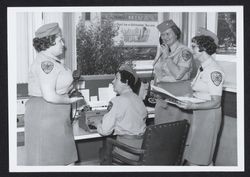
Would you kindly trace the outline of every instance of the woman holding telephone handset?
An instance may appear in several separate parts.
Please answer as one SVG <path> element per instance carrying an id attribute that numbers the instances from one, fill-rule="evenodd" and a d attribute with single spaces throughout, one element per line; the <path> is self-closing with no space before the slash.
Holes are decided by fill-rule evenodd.
<path id="1" fill-rule="evenodd" d="M 154 68 L 155 75 L 154 84 L 155 85 L 164 89 L 176 96 L 182 96 L 193 93 L 190 85 L 190 81 L 191 74 L 193 70 L 193 56 L 189 48 L 179 42 L 181 34 L 180 30 L 175 23 L 171 20 L 167 20 L 158 25 L 157 27 L 161 34 L 160 39 L 160 46 L 153 64 Z M 191 116 L 190 111 L 182 110 L 176 106 L 169 104 L 162 99 L 158 99 L 155 108 L 155 124 L 159 124 L 163 123 L 176 121 L 185 119 L 189 120 Z"/>

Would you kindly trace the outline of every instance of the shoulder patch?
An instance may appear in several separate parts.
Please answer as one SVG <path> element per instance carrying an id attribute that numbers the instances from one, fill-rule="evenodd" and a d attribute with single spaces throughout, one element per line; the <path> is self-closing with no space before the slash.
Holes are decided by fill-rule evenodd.
<path id="1" fill-rule="evenodd" d="M 191 52 L 187 50 L 183 50 L 182 52 L 182 56 L 185 61 L 187 61 L 191 59 L 192 57 L 192 53 Z"/>
<path id="2" fill-rule="evenodd" d="M 211 73 L 211 79 L 216 86 L 219 86 L 221 84 L 222 80 L 222 74 L 220 72 L 216 71 L 215 71 Z"/>
<path id="3" fill-rule="evenodd" d="M 110 100 L 107 108 L 108 112 L 112 109 L 113 105 L 113 104 Z"/>
<path id="4" fill-rule="evenodd" d="M 54 67 L 54 63 L 50 61 L 44 61 L 41 63 L 41 67 L 43 71 L 47 74 L 48 74 L 52 71 Z"/>

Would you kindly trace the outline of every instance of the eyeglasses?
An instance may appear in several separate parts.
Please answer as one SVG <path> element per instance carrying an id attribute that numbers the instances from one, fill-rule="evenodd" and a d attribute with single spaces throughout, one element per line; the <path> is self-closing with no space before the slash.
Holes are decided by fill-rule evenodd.
<path id="1" fill-rule="evenodd" d="M 191 47 L 192 49 L 197 48 L 198 48 L 198 45 L 194 44 L 192 44 Z"/>

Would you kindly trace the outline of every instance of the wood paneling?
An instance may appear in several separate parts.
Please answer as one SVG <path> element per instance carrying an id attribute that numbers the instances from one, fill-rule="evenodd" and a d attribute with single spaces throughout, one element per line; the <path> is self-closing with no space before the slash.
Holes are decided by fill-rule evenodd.
<path id="1" fill-rule="evenodd" d="M 236 118 L 237 116 L 237 94 L 233 92 L 229 92 L 223 91 L 222 102 L 222 109 L 223 115 L 224 115 Z"/>

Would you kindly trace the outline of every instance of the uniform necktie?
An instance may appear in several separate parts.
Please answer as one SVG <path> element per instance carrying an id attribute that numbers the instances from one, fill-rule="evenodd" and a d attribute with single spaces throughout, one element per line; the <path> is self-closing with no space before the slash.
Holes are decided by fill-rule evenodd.
<path id="1" fill-rule="evenodd" d="M 58 63 L 61 64 L 61 62 L 57 60 L 54 60 Z"/>
<path id="2" fill-rule="evenodd" d="M 191 86 L 193 86 L 199 77 L 201 72 L 203 71 L 203 67 L 201 65 L 199 68 L 199 71 L 198 71 L 196 76 L 193 81 L 192 80 Z"/>

